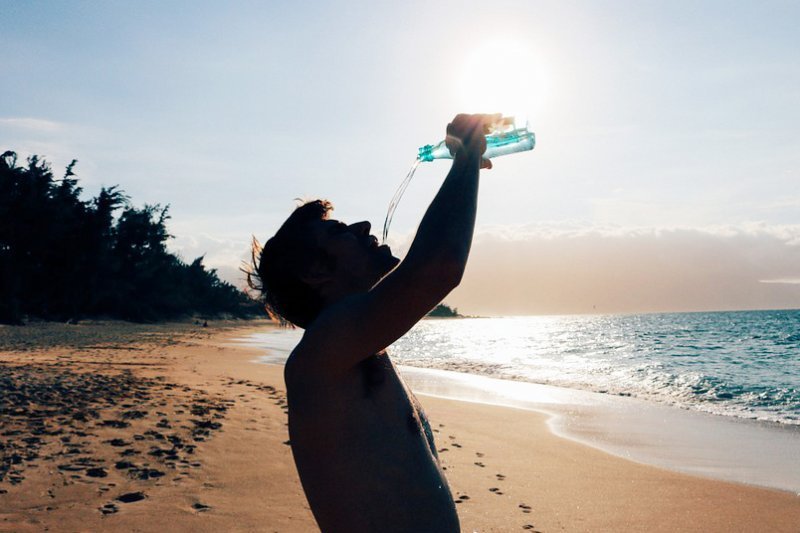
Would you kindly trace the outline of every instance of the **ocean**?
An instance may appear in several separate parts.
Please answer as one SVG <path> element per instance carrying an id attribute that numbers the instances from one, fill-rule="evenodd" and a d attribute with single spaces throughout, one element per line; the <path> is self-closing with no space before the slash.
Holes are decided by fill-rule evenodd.
<path id="1" fill-rule="evenodd" d="M 791 491 L 800 495 L 800 310 L 730 312 L 468 318 L 423 320 L 388 350 L 414 393 L 539 411 L 549 415 L 548 424 L 555 433 L 628 459 L 697 475 Z M 300 338 L 303 330 L 269 328 L 237 340 L 266 350 L 257 362 L 282 364 Z"/>
<path id="2" fill-rule="evenodd" d="M 430 368 L 630 397 L 718 415 L 800 425 L 800 310 L 752 311 L 611 315 L 587 315 L 433 319 L 422 321 L 388 349 L 395 363 L 418 368 Z M 259 335 L 258 343 L 286 356 L 300 338 L 301 330 L 279 330 Z"/>

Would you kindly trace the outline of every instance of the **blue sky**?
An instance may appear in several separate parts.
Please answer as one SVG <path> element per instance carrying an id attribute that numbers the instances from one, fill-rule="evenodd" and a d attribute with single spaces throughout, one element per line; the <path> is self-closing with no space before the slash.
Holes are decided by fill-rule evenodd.
<path id="1" fill-rule="evenodd" d="M 343 220 L 370 220 L 379 234 L 387 204 L 420 145 L 440 140 L 447 120 L 460 111 L 506 112 L 527 118 L 539 141 L 534 152 L 500 158 L 483 180 L 475 253 L 463 285 L 448 299 L 472 313 L 576 312 L 617 311 L 800 306 L 800 33 L 800 4 L 789 2 L 325 2 L 300 4 L 287 2 L 1 2 L 4 75 L 0 81 L 0 146 L 21 153 L 46 155 L 58 172 L 74 157 L 83 186 L 92 195 L 103 185 L 119 184 L 137 203 L 171 204 L 173 248 L 188 259 L 206 253 L 206 262 L 233 280 L 251 234 L 266 239 L 293 207 L 293 198 L 328 197 Z M 401 254 L 448 167 L 440 161 L 421 168 L 397 211 L 390 241 Z M 682 267 L 652 260 L 658 245 L 678 247 L 668 256 L 685 258 Z M 556 279 L 543 271 L 545 263 L 566 274 Z M 706 256 L 698 252 L 717 247 L 729 255 Z M 708 295 L 698 300 L 696 285 L 707 286 Z M 498 278 L 514 281 L 517 290 L 498 283 Z M 529 280 L 550 279 L 547 290 Z M 621 266 L 611 250 L 629 257 Z M 654 283 L 670 288 L 653 293 Z"/>

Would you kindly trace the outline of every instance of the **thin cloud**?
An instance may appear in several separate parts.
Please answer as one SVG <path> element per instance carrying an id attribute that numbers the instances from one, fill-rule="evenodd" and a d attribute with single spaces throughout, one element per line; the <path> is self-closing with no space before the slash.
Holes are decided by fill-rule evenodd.
<path id="1" fill-rule="evenodd" d="M 487 226 L 477 231 L 476 239 L 519 241 L 527 241 L 533 239 L 565 239 L 595 237 L 600 238 L 608 238 L 661 237 L 679 234 L 689 234 L 723 238 L 750 237 L 773 238 L 792 246 L 800 245 L 800 224 L 779 225 L 753 222 L 736 225 L 717 225 L 697 227 L 679 226 L 624 226 L 593 224 L 574 221 L 570 222 L 545 222 L 515 226 Z"/>
<path id="2" fill-rule="evenodd" d="M 637 228 L 548 225 L 483 229 L 478 233 L 462 284 L 446 301 L 469 314 L 494 315 L 684 311 L 769 308 L 800 308 L 800 279 L 786 274 L 796 272 L 800 261 L 800 226 L 772 226 L 754 223 L 745 225 L 698 228 Z"/>
<path id="3" fill-rule="evenodd" d="M 800 278 L 792 275 L 800 264 L 800 225 L 770 225 L 759 223 L 702 227 L 613 227 L 573 222 L 484 227 L 478 229 L 463 282 L 447 299 L 447 303 L 473 315 L 499 315 L 684 311 L 768 308 L 800 308 Z M 247 259 L 248 241 L 218 229 L 177 240 L 171 245 L 189 259 L 205 253 L 207 267 L 217 268 L 220 277 L 243 287 L 240 262 Z M 402 257 L 413 238 L 413 233 L 393 235 L 390 242 L 396 254 Z"/>
<path id="4" fill-rule="evenodd" d="M 0 118 L 0 125 L 11 129 L 24 130 L 29 132 L 46 133 L 56 133 L 62 131 L 66 128 L 66 124 L 50 120 L 27 117 L 8 117 L 6 118 Z"/>

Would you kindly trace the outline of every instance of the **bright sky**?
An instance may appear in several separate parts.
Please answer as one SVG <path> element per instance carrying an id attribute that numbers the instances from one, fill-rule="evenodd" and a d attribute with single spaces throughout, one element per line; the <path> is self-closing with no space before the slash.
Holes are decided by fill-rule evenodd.
<path id="1" fill-rule="evenodd" d="M 87 194 L 118 183 L 137 203 L 171 204 L 173 248 L 188 260 L 205 253 L 207 264 L 232 280 L 252 234 L 266 240 L 294 206 L 293 198 L 327 197 L 336 205 L 335 216 L 346 221 L 371 220 L 378 235 L 389 200 L 421 145 L 440 141 L 447 121 L 458 111 L 504 112 L 528 120 L 538 139 L 535 151 L 501 158 L 482 181 L 477 238 L 464 284 L 446 301 L 471 314 L 506 314 L 800 307 L 800 5 L 796 2 L 641 2 L 325 2 L 298 4 L 294 2 L 21 2 L 1 0 L 3 75 L 0 79 L 0 149 L 47 156 L 58 174 L 73 157 Z M 390 241 L 401 255 L 449 166 L 439 162 L 423 165 L 397 211 Z"/>

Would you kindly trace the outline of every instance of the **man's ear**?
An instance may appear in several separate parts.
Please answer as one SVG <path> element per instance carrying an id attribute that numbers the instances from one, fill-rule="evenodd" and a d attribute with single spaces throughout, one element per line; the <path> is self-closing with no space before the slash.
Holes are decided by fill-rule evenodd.
<path id="1" fill-rule="evenodd" d="M 322 264 L 318 262 L 305 273 L 300 276 L 301 281 L 314 289 L 318 289 L 330 282 L 333 278 L 333 274 L 330 269 L 326 268 Z"/>

